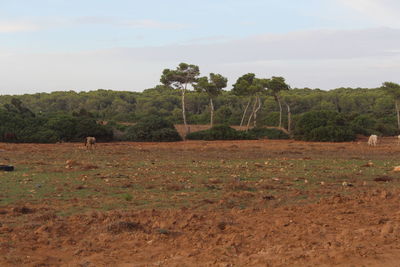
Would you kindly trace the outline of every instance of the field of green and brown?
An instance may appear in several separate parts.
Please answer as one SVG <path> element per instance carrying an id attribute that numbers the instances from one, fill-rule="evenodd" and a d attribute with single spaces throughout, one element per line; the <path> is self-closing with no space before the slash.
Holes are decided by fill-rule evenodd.
<path id="1" fill-rule="evenodd" d="M 394 138 L 386 138 L 376 147 L 368 147 L 365 140 L 351 143 L 310 143 L 294 141 L 189 141 L 174 143 L 101 143 L 89 151 L 81 143 L 43 144 L 0 144 L 0 163 L 15 166 L 14 172 L 0 172 L 0 266 L 320 266 L 397 266 L 400 261 L 400 166 L 400 146 Z"/>

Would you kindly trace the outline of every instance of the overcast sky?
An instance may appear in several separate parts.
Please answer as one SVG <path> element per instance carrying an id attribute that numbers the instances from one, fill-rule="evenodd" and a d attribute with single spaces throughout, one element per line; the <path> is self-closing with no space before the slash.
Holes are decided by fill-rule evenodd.
<path id="1" fill-rule="evenodd" d="M 177 0 L 0 0 L 0 94 L 15 94 L 69 90 L 95 90 L 100 88 L 118 90 L 142 91 L 158 84 L 163 68 L 174 68 L 181 62 L 199 65 L 203 76 L 211 72 L 222 73 L 233 84 L 239 76 L 252 71 L 259 77 L 284 76 L 292 87 L 306 87 L 326 89 L 341 87 L 378 87 L 384 81 L 400 82 L 400 0 L 205 0 L 201 1 Z"/>

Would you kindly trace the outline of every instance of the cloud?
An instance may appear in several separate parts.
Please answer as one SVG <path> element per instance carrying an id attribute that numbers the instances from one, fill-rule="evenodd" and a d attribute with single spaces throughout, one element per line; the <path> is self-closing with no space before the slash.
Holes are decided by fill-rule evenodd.
<path id="1" fill-rule="evenodd" d="M 73 89 L 82 90 L 91 90 L 99 88 L 109 88 L 119 90 L 132 90 L 139 91 L 157 85 L 163 68 L 175 68 L 181 61 L 199 65 L 203 75 L 213 71 L 227 76 L 231 84 L 241 75 L 248 72 L 254 72 L 260 77 L 279 75 L 286 77 L 292 87 L 315 87 L 327 89 L 345 86 L 377 87 L 385 80 L 399 82 L 398 72 L 400 59 L 400 29 L 378 28 L 375 29 L 341 31 L 325 30 L 296 32 L 285 34 L 272 34 L 255 36 L 238 40 L 203 44 L 174 45 L 155 47 L 129 48 L 120 48 L 72 53 L 12 54 L 3 56 L 0 71 L 3 75 L 0 93 L 19 93 Z"/>
<path id="2" fill-rule="evenodd" d="M 188 25 L 160 21 L 148 19 L 138 20 L 123 20 L 112 17 L 102 16 L 86 16 L 88 17 L 66 18 L 61 17 L 57 18 L 53 18 L 49 17 L 45 18 L 40 18 L 25 20 L 17 20 L 17 19 L 5 21 L 0 21 L 0 33 L 7 33 L 22 32 L 37 31 L 52 28 L 77 27 L 84 25 L 110 25 L 116 27 L 144 29 L 155 29 L 168 30 L 183 29 L 188 27 Z"/>
<path id="3" fill-rule="evenodd" d="M 40 29 L 40 26 L 36 24 L 31 22 L 21 21 L 0 21 L 0 33 L 7 33 L 20 32 L 35 31 Z"/>
<path id="4" fill-rule="evenodd" d="M 87 16 L 85 17 L 80 17 L 73 20 L 73 24 L 77 24 L 79 25 L 86 24 L 109 25 L 124 27 L 133 28 L 157 29 L 180 29 L 185 28 L 188 26 L 183 24 L 166 22 L 155 20 L 150 19 L 132 20 L 127 20 L 119 19 L 114 17 L 98 16 Z"/>
<path id="5" fill-rule="evenodd" d="M 346 6 L 371 19 L 377 23 L 382 26 L 395 27 L 400 27 L 400 20 L 398 14 L 400 11 L 400 2 L 397 0 L 338 0 L 341 4 Z"/>
<path id="6" fill-rule="evenodd" d="M 286 34 L 272 34 L 255 36 L 238 40 L 208 44 L 198 44 L 174 45 L 159 47 L 127 48 L 119 48 L 110 50 L 107 52 L 116 55 L 124 55 L 132 60 L 149 61 L 168 61 L 178 59 L 202 63 L 239 63 L 272 60 L 315 60 L 338 59 L 387 56 L 392 54 L 397 51 L 400 46 L 400 30 L 387 28 L 377 28 L 375 29 L 338 31 L 340 30 L 325 30 L 294 32 Z"/>
<path id="7" fill-rule="evenodd" d="M 130 20 L 126 21 L 123 21 L 118 24 L 123 25 L 128 27 L 137 28 L 159 29 L 182 29 L 187 27 L 186 25 L 175 23 L 170 23 L 153 20 Z"/>

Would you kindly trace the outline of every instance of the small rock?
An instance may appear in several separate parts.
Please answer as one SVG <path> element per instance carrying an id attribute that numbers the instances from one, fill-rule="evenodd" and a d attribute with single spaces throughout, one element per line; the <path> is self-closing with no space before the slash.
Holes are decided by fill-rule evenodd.
<path id="1" fill-rule="evenodd" d="M 393 181 L 393 178 L 388 176 L 379 176 L 381 177 L 377 177 L 373 180 L 375 181 L 378 182 L 388 182 Z"/>
<path id="2" fill-rule="evenodd" d="M 349 187 L 355 186 L 354 185 L 348 182 L 344 181 L 342 184 L 342 186 Z"/>
<path id="3" fill-rule="evenodd" d="M 393 195 L 391 193 L 386 191 L 382 191 L 381 195 L 379 196 L 383 199 L 387 199 L 391 197 Z"/>
<path id="4" fill-rule="evenodd" d="M 373 162 L 370 161 L 365 164 L 360 167 L 373 167 L 374 166 Z"/>
<path id="5" fill-rule="evenodd" d="M 386 235 L 392 233 L 393 233 L 394 229 L 392 225 L 393 224 L 387 223 L 382 227 L 381 232 L 382 235 Z"/>
<path id="6" fill-rule="evenodd" d="M 222 183 L 222 181 L 220 179 L 216 178 L 210 178 L 209 181 L 209 183 L 216 184 Z"/>
<path id="7" fill-rule="evenodd" d="M 227 223 L 223 221 L 221 222 L 219 222 L 217 226 L 220 230 L 225 230 Z"/>
<path id="8" fill-rule="evenodd" d="M 396 172 L 400 172 L 400 166 L 395 166 L 397 167 L 394 167 L 393 171 Z"/>
<path id="9" fill-rule="evenodd" d="M 264 200 L 274 200 L 275 198 L 275 197 L 271 195 L 267 195 L 262 197 Z"/>

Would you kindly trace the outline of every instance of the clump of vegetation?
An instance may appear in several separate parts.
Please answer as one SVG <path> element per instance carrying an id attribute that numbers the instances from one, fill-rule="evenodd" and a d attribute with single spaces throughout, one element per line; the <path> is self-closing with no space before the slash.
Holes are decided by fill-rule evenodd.
<path id="1" fill-rule="evenodd" d="M 261 139 L 267 138 L 268 139 L 288 139 L 290 138 L 288 134 L 278 129 L 264 128 L 260 127 L 256 127 L 249 130 L 248 133 L 254 137 L 254 138 Z"/>
<path id="2" fill-rule="evenodd" d="M 295 138 L 301 140 L 310 141 L 333 142 L 339 142 L 352 141 L 356 139 L 355 133 L 352 128 L 349 124 L 349 119 L 345 116 L 337 112 L 331 111 L 311 111 L 303 114 L 296 125 L 295 132 Z"/>
<path id="3" fill-rule="evenodd" d="M 126 193 L 122 195 L 123 199 L 127 201 L 132 201 L 133 197 L 131 194 L 127 193 Z"/>
<path id="4" fill-rule="evenodd" d="M 94 136 L 100 141 L 123 140 L 125 134 L 129 128 L 126 140 L 143 141 L 175 141 L 180 139 L 172 127 L 160 127 L 151 130 L 151 136 L 145 136 L 149 130 L 142 130 L 149 125 L 134 127 L 126 127 L 126 122 L 142 122 L 148 116 L 184 125 L 187 134 L 191 128 L 187 124 L 221 124 L 255 127 L 262 125 L 284 128 L 298 139 L 313 141 L 352 141 L 354 134 L 392 136 L 400 133 L 400 84 L 385 81 L 380 88 L 339 88 L 327 91 L 319 89 L 302 88 L 291 88 L 283 77 L 258 77 L 253 73 L 247 73 L 239 77 L 229 90 L 223 90 L 229 82 L 222 74 L 213 73 L 202 77 L 199 66 L 183 63 L 173 69 L 164 69 L 160 77 L 161 84 L 140 92 L 114 91 L 101 89 L 89 92 L 59 92 L 18 95 L 20 96 L 4 95 L 0 96 L 0 121 L 0 141 L 15 142 L 39 142 L 78 141 L 87 136 Z M 193 139 L 218 140 L 249 139 L 249 133 L 255 138 L 287 139 L 285 134 L 272 130 L 257 130 L 244 134 L 224 133 L 225 138 L 214 132 L 188 135 Z"/>
<path id="5" fill-rule="evenodd" d="M 98 124 L 94 118 L 88 117 L 83 117 L 75 116 L 63 113 L 41 114 L 35 114 L 18 101 L 11 101 L 11 104 L 4 105 L 4 109 L 0 109 L 0 121 L 2 122 L 0 128 L 0 141 L 5 142 L 32 143 L 54 143 L 60 141 L 80 141 L 87 136 L 94 136 L 97 140 L 104 141 L 111 141 L 113 138 L 112 128 Z"/>
<path id="6" fill-rule="evenodd" d="M 257 139 L 252 135 L 245 131 L 238 131 L 226 125 L 217 125 L 207 130 L 195 132 L 191 133 L 186 136 L 187 139 L 192 140 L 250 140 Z"/>
<path id="7" fill-rule="evenodd" d="M 172 123 L 164 119 L 157 116 L 148 116 L 139 121 L 138 123 L 128 128 L 124 140 L 128 141 L 145 142 L 168 142 L 181 141 L 182 139 Z"/>
<path id="8" fill-rule="evenodd" d="M 357 134 L 367 135 L 366 136 L 373 134 L 377 134 L 377 131 L 375 130 L 377 125 L 377 121 L 370 115 L 358 115 L 352 120 L 351 124 L 352 130 Z"/>
<path id="9" fill-rule="evenodd" d="M 342 142 L 351 141 L 355 140 L 355 135 L 351 128 L 340 126 L 324 126 L 312 130 L 307 136 L 307 141 L 312 141 L 333 142 Z"/>

